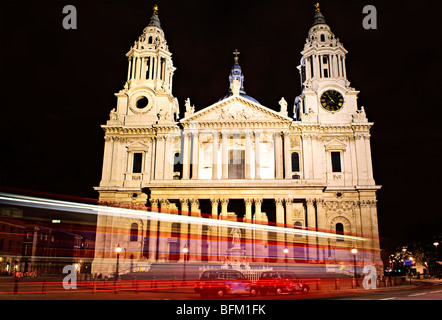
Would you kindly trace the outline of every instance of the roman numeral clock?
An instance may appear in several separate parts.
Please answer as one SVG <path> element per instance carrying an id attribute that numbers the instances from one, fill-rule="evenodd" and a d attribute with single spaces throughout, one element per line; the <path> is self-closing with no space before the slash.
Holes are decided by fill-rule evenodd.
<path id="1" fill-rule="evenodd" d="M 344 101 L 343 95 L 339 92 L 335 90 L 328 90 L 321 94 L 321 96 L 320 101 L 323 108 L 331 112 L 338 111 L 342 108 Z"/>

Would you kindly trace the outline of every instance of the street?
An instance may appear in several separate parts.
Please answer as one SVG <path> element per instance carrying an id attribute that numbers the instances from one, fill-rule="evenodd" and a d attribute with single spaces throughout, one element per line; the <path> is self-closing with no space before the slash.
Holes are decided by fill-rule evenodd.
<path id="1" fill-rule="evenodd" d="M 25 281 L 23 280 L 16 285 L 12 278 L 2 278 L 0 282 L 0 300 L 204 300 L 192 290 L 195 282 L 190 280 L 185 283 L 172 281 L 143 282 L 125 281 L 114 282 L 112 281 L 96 283 L 88 281 L 80 282 L 76 289 L 67 290 L 63 288 L 62 283 L 57 281 L 43 281 L 36 279 Z M 271 294 L 264 296 L 251 297 L 246 295 L 236 296 L 226 296 L 226 300 L 308 300 L 315 299 L 338 300 L 442 300 L 442 280 L 413 280 L 411 285 L 407 282 L 400 286 L 384 287 L 365 291 L 362 287 L 352 288 L 351 278 L 341 278 L 338 283 L 334 278 L 324 278 L 317 282 L 311 282 L 311 291 L 307 294 L 300 293 L 275 295 Z M 211 298 L 206 300 L 219 300 Z"/>

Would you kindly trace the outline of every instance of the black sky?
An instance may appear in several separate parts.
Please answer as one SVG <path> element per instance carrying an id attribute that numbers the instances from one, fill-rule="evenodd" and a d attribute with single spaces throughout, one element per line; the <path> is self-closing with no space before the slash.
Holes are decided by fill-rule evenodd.
<path id="1" fill-rule="evenodd" d="M 1 145 L 1 187 L 13 187 L 97 199 L 97 193 L 92 189 L 100 182 L 104 140 L 100 125 L 106 122 L 110 110 L 116 106 L 115 93 L 122 89 L 127 75 L 127 52 L 149 22 L 154 1 L 1 1 L 1 111 L 0 115 Z M 442 232 L 441 175 L 442 108 L 440 94 L 442 88 L 440 8 L 439 1 L 321 1 L 321 10 L 332 30 L 349 52 L 347 56 L 347 75 L 353 87 L 360 91 L 358 103 L 365 108 L 369 120 L 374 122 L 371 139 L 375 182 L 383 187 L 378 193 L 378 214 L 380 233 L 385 246 L 427 237 Z M 299 74 L 296 68 L 313 18 L 313 1 L 156 1 L 159 6 L 159 16 L 176 69 L 172 91 L 183 109 L 185 99 L 189 96 L 197 111 L 217 101 L 228 92 L 228 76 L 233 62 L 232 53 L 236 48 L 241 52 L 240 63 L 245 76 L 245 91 L 262 104 L 276 110 L 281 97 L 286 97 L 291 111 L 295 97 L 300 94 Z M 62 8 L 69 3 L 77 8 L 78 30 L 64 30 Z M 364 30 L 362 8 L 369 3 L 377 8 L 377 30 Z"/>

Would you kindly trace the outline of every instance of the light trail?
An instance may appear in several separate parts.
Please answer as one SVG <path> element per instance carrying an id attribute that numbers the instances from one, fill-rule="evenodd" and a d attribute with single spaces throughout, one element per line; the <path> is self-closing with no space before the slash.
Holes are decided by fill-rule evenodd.
<path id="1" fill-rule="evenodd" d="M 333 233 L 329 232 L 287 228 L 275 226 L 269 226 L 256 223 L 241 222 L 218 219 L 211 219 L 199 217 L 165 213 L 114 207 L 86 204 L 57 200 L 47 199 L 4 193 L 0 193 L 0 203 L 18 206 L 27 206 L 44 209 L 55 210 L 62 210 L 72 212 L 98 215 L 103 214 L 120 217 L 148 219 L 162 221 L 205 225 L 209 223 L 214 226 L 232 228 L 239 228 L 257 231 L 274 232 L 304 236 L 308 236 L 328 239 L 332 237 L 336 239 L 359 241 L 368 241 L 369 239 L 359 236 Z"/>

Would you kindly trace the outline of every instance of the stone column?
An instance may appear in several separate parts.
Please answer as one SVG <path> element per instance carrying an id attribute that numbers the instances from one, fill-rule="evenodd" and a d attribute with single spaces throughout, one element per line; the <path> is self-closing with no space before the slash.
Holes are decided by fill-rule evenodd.
<path id="1" fill-rule="evenodd" d="M 201 253 L 201 244 L 202 226 L 199 224 L 191 223 L 190 227 L 189 248 L 189 261 L 199 261 Z M 198 217 L 200 216 L 199 209 L 199 199 L 191 199 L 191 215 Z"/>
<path id="2" fill-rule="evenodd" d="M 221 259 L 225 256 L 227 255 L 228 241 L 229 241 L 228 232 L 228 228 L 226 227 L 220 227 L 219 230 L 219 255 Z M 221 213 L 218 219 L 222 219 L 227 220 L 228 205 L 229 199 L 225 198 L 221 198 L 220 200 L 221 204 Z"/>
<path id="3" fill-rule="evenodd" d="M 291 157 L 290 147 L 290 143 L 289 132 L 284 132 L 284 159 L 285 169 L 285 179 L 292 179 Z"/>
<path id="4" fill-rule="evenodd" d="M 314 60 L 314 65 L 313 63 L 314 69 L 314 76 L 315 78 L 319 78 L 320 76 L 320 57 L 317 55 L 313 56 L 312 56 Z"/>
<path id="5" fill-rule="evenodd" d="M 173 179 L 174 156 L 173 151 L 173 143 L 174 137 L 170 136 L 166 136 L 168 137 L 165 137 L 165 147 L 164 166 L 164 179 L 169 180 Z"/>
<path id="6" fill-rule="evenodd" d="M 229 200 L 230 199 L 225 198 L 221 198 L 223 199 L 220 199 L 221 203 L 221 217 L 224 219 L 228 218 L 227 217 L 227 211 L 228 213 L 227 208 Z"/>
<path id="7" fill-rule="evenodd" d="M 367 168 L 367 164 L 366 157 L 367 159 L 365 144 L 364 139 L 364 135 L 360 133 L 356 133 L 355 136 L 356 155 L 356 159 L 358 171 L 358 184 L 363 185 L 367 184 L 367 172 L 368 174 Z M 342 162 L 341 165 L 341 169 L 344 169 L 342 165 Z"/>
<path id="8" fill-rule="evenodd" d="M 136 59 L 135 68 L 135 72 L 134 79 L 139 79 L 139 73 L 140 59 L 142 58 L 138 57 Z"/>
<path id="9" fill-rule="evenodd" d="M 224 131 L 222 133 L 222 179 L 228 179 L 228 136 L 228 132 Z"/>
<path id="10" fill-rule="evenodd" d="M 170 231 L 171 223 L 160 219 L 159 224 L 159 230 L 158 237 L 159 235 L 158 248 L 159 253 L 158 256 L 158 261 L 161 262 L 166 262 L 168 259 L 168 243 L 167 241 L 170 237 Z M 168 209 L 169 203 L 167 199 L 160 199 L 161 211 L 163 213 L 168 213 Z"/>
<path id="11" fill-rule="evenodd" d="M 282 158 L 281 137 L 281 133 L 279 132 L 274 132 L 274 146 L 275 174 L 275 178 L 278 179 L 282 179 L 283 175 L 281 163 Z"/>
<path id="12" fill-rule="evenodd" d="M 307 80 L 311 79 L 312 75 L 311 74 L 311 57 L 306 57 L 305 60 L 305 68 L 306 80 Z"/>
<path id="13" fill-rule="evenodd" d="M 252 221 L 252 207 L 253 199 L 247 198 L 245 200 L 244 198 L 245 204 L 245 211 L 244 222 L 251 223 Z"/>
<path id="14" fill-rule="evenodd" d="M 129 61 L 128 66 L 127 81 L 129 81 L 131 77 L 131 71 L 132 59 L 128 59 L 128 63 Z"/>
<path id="15" fill-rule="evenodd" d="M 312 199 L 306 199 L 307 213 L 307 223 L 309 230 L 315 231 L 316 227 L 316 216 L 314 204 L 314 200 Z M 309 259 L 313 260 L 315 263 L 318 257 L 317 252 L 316 241 L 316 237 L 312 236 L 309 236 L 308 243 L 309 243 L 308 250 L 309 255 Z"/>
<path id="16" fill-rule="evenodd" d="M 245 131 L 245 179 L 251 179 L 251 132 L 247 131 L 246 133 Z"/>
<path id="17" fill-rule="evenodd" d="M 155 180 L 164 179 L 164 175 L 165 151 L 165 136 L 157 136 L 156 139 L 156 151 L 155 172 Z"/>
<path id="18" fill-rule="evenodd" d="M 264 262 L 266 257 L 265 252 L 266 236 L 264 231 L 258 230 L 254 230 L 254 258 L 256 262 Z M 254 200 L 253 198 L 255 205 L 255 213 L 253 219 L 254 223 L 260 224 L 264 224 L 262 220 L 262 216 L 261 209 L 263 199 L 259 198 L 255 198 Z"/>
<path id="19" fill-rule="evenodd" d="M 255 132 L 255 179 L 260 179 L 260 132 Z"/>
<path id="20" fill-rule="evenodd" d="M 216 224 L 212 224 L 210 228 L 209 250 L 209 260 L 212 261 L 217 261 L 217 260 L 219 256 L 218 254 L 219 250 L 218 227 Z M 212 219 L 218 219 L 218 211 L 219 199 L 215 198 L 211 198 L 210 200 L 212 205 L 211 216 Z"/>
<path id="21" fill-rule="evenodd" d="M 189 248 L 188 239 L 188 223 L 181 222 L 180 239 L 180 256 L 179 261 L 183 263 L 185 255 L 183 252 L 183 249 L 185 245 L 188 249 Z M 188 216 L 189 214 L 189 210 L 188 199 L 180 199 L 181 207 L 181 215 L 184 216 Z"/>
<path id="22" fill-rule="evenodd" d="M 280 227 L 284 227 L 284 212 L 283 199 L 281 198 L 277 198 L 275 199 L 276 213 L 276 226 Z"/>
<path id="23" fill-rule="evenodd" d="M 150 220 L 149 241 L 149 249 L 148 260 L 151 262 L 155 262 L 156 260 L 157 244 L 157 239 L 158 221 L 155 217 Z M 150 199 L 151 207 L 151 211 L 154 212 L 158 212 L 158 199 Z"/>
<path id="24" fill-rule="evenodd" d="M 211 212 L 211 218 L 214 219 L 218 219 L 218 211 L 219 199 L 215 198 L 212 198 L 210 199 L 212 207 Z"/>
<path id="25" fill-rule="evenodd" d="M 190 178 L 190 133 L 188 132 L 184 132 L 183 135 L 184 140 L 183 143 L 183 179 L 186 180 Z"/>
<path id="26" fill-rule="evenodd" d="M 247 228 L 246 230 L 245 228 L 245 236 L 244 240 L 246 253 L 246 259 L 249 263 L 253 261 L 253 230 Z M 252 209 L 253 199 L 249 198 L 245 198 L 247 199 L 244 199 L 245 203 L 245 213 L 244 222 L 248 223 L 252 223 Z"/>
<path id="27" fill-rule="evenodd" d="M 284 212 L 283 199 L 281 198 L 277 198 L 275 199 L 276 211 L 276 225 L 277 227 L 281 227 L 283 228 L 285 224 L 284 221 Z M 283 250 L 285 247 L 285 234 L 280 232 L 277 232 L 277 238 L 276 236 L 277 246 L 276 250 L 277 254 L 277 261 L 280 262 L 284 262 L 284 254 Z"/>
<path id="28" fill-rule="evenodd" d="M 212 179 L 216 180 L 217 178 L 218 180 L 218 141 L 219 139 L 217 130 L 212 133 Z"/>
<path id="29" fill-rule="evenodd" d="M 310 134 L 306 134 L 302 136 L 302 142 L 303 148 L 302 152 L 303 156 L 303 161 L 301 161 L 303 168 L 304 175 L 304 179 L 312 179 L 313 177 L 313 169 L 312 148 L 312 138 Z"/>
<path id="30" fill-rule="evenodd" d="M 317 215 L 316 213 L 318 223 L 317 224 L 317 228 L 322 230 L 326 229 L 325 220 L 326 222 L 326 212 L 325 214 L 326 209 L 325 204 L 323 199 L 316 199 L 316 207 Z M 324 249 L 320 250 L 319 249 L 318 238 L 316 238 L 317 251 L 317 255 L 318 259 L 326 260 L 326 255 L 327 255 Z"/>
<path id="31" fill-rule="evenodd" d="M 199 158 L 199 143 L 198 132 L 193 132 L 192 134 L 193 138 L 192 141 L 193 145 L 192 156 L 192 179 L 198 179 Z"/>
<path id="32" fill-rule="evenodd" d="M 132 68 L 131 75 L 131 79 L 135 79 L 135 70 L 136 62 L 136 58 L 134 55 L 132 58 Z"/>

